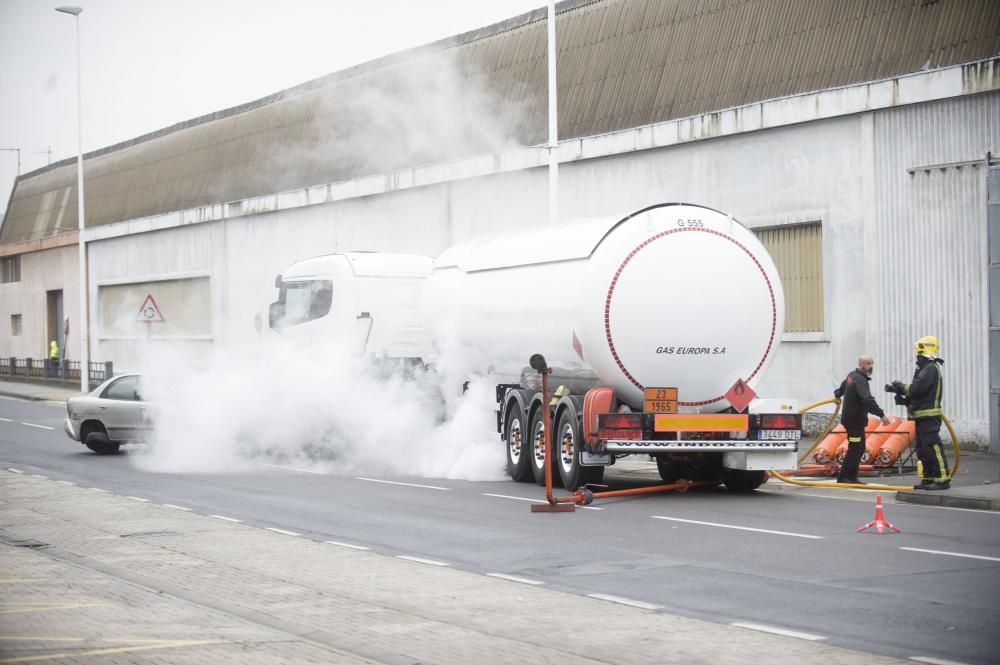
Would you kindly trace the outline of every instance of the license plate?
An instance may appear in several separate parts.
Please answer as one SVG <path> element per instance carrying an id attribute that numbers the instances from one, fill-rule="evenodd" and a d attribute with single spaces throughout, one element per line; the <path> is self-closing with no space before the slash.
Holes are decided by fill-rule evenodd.
<path id="1" fill-rule="evenodd" d="M 758 432 L 758 440 L 775 440 L 798 439 L 800 435 L 797 430 L 762 430 Z"/>
<path id="2" fill-rule="evenodd" d="M 612 439 L 629 440 L 639 440 L 642 436 L 641 430 L 599 430 L 598 434 L 598 438 L 604 440 Z"/>

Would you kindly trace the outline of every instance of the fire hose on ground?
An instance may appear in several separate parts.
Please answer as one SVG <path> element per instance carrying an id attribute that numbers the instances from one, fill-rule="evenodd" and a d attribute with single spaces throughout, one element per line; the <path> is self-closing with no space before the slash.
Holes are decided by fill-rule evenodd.
<path id="1" fill-rule="evenodd" d="M 771 471 L 769 475 L 790 484 L 813 487 L 827 487 L 848 489 L 861 488 L 875 490 L 902 491 L 914 489 L 912 485 L 887 485 L 872 483 L 861 484 L 830 482 L 802 481 L 796 480 L 776 471 Z M 801 414 L 823 405 L 835 403 L 836 407 L 821 435 L 817 437 L 816 441 L 799 459 L 800 464 L 826 437 L 834 427 L 841 404 L 841 400 L 834 397 L 809 404 L 798 411 Z M 960 458 L 960 450 L 957 436 L 947 416 L 942 413 L 941 417 L 951 436 L 955 455 L 954 462 L 948 476 L 952 478 L 958 469 Z M 831 471 L 835 468 L 833 464 L 815 466 L 820 467 L 827 467 Z M 806 473 L 820 473 L 820 469 L 808 469 Z"/>

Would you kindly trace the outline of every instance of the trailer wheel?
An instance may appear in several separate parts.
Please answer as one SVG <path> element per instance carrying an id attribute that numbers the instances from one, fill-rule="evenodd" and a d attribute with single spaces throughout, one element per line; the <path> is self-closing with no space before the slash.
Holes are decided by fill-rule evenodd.
<path id="1" fill-rule="evenodd" d="M 94 452 L 101 455 L 110 455 L 119 453 L 120 445 L 112 443 L 108 437 L 104 432 L 92 432 L 84 439 L 84 445 Z"/>
<path id="2" fill-rule="evenodd" d="M 541 486 L 545 486 L 545 467 L 546 459 L 544 441 L 544 426 L 542 409 L 547 407 L 541 406 L 535 410 L 531 418 L 529 429 L 531 433 L 529 452 L 531 471 L 536 483 Z M 553 469 L 552 478 L 554 487 L 559 484 L 559 474 Z M 552 446 L 556 448 L 556 442 L 553 437 Z"/>
<path id="3" fill-rule="evenodd" d="M 728 490 L 742 493 L 754 491 L 762 485 L 767 478 L 767 471 L 748 471 L 729 469 L 723 469 L 722 479 Z"/>
<path id="4" fill-rule="evenodd" d="M 563 485 L 567 490 L 572 491 L 583 485 L 590 483 L 599 483 L 603 478 L 604 466 L 583 466 L 580 462 L 580 455 L 583 441 L 581 436 L 579 422 L 575 414 L 569 409 L 564 409 L 559 416 L 553 444 L 558 472 Z"/>
<path id="5" fill-rule="evenodd" d="M 686 475 L 683 463 L 669 459 L 666 454 L 660 454 L 655 457 L 658 473 L 665 484 L 673 484 Z"/>
<path id="6" fill-rule="evenodd" d="M 505 441 L 507 470 L 512 479 L 519 482 L 527 482 L 533 480 L 531 465 L 531 445 L 525 435 L 523 423 L 524 415 L 521 408 L 515 403 L 508 414 L 505 427 Z"/>

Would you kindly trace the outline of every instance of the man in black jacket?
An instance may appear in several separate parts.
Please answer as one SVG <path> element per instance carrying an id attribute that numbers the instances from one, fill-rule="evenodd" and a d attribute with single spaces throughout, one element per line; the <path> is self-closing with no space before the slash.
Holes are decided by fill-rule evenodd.
<path id="1" fill-rule="evenodd" d="M 889 424 L 889 420 L 872 395 L 869 385 L 874 363 L 872 356 L 864 354 L 858 358 L 858 367 L 849 373 L 835 393 L 836 398 L 843 398 L 841 422 L 848 434 L 848 445 L 846 454 L 837 479 L 837 483 L 863 484 L 857 478 L 860 461 L 865 448 L 865 431 L 870 413 L 880 418 L 883 425 Z"/>
<path id="2" fill-rule="evenodd" d="M 897 380 L 885 387 L 901 396 L 908 409 L 910 417 L 916 421 L 916 452 L 922 466 L 922 479 L 913 489 L 944 490 L 950 488 L 950 473 L 943 449 L 940 434 L 942 419 L 941 399 L 943 392 L 943 359 L 938 357 L 938 340 L 932 336 L 925 336 L 914 343 L 917 367 L 911 383 L 905 385 Z"/>

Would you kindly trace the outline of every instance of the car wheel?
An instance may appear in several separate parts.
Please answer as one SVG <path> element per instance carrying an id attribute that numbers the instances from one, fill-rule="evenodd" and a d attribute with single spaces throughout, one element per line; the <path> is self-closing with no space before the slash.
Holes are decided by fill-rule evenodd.
<path id="1" fill-rule="evenodd" d="M 117 454 L 120 448 L 120 444 L 113 443 L 104 432 L 93 432 L 85 438 L 84 445 L 94 452 L 101 455 L 108 455 Z"/>

